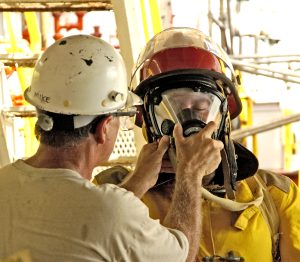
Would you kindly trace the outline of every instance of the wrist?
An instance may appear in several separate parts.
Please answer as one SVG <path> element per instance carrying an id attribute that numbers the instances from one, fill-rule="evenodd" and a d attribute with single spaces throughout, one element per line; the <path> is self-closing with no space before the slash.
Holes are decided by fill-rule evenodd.
<path id="1" fill-rule="evenodd" d="M 201 183 L 202 183 L 202 179 L 206 174 L 205 170 L 200 168 L 197 169 L 196 170 L 194 165 L 185 163 L 181 163 L 179 162 L 176 169 L 176 175 L 177 177 L 181 177 L 181 176 L 187 179 L 189 178 L 193 180 L 193 181 L 197 180 Z"/>
<path id="2" fill-rule="evenodd" d="M 141 198 L 148 190 L 152 185 L 148 185 L 147 181 L 145 181 L 145 179 L 140 178 L 138 175 L 133 172 L 133 173 L 124 180 L 119 186 L 126 189 L 127 190 L 132 192 L 139 198 Z"/>

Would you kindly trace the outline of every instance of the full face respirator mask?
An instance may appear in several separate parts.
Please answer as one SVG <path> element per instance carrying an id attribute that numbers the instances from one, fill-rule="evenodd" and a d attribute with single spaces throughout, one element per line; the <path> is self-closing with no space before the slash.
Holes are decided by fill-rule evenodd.
<path id="1" fill-rule="evenodd" d="M 221 95 L 216 92 L 212 93 L 202 87 L 195 88 L 184 88 L 168 90 L 162 93 L 159 104 L 150 107 L 150 115 L 152 123 L 153 123 L 157 133 L 164 135 L 172 136 L 174 125 L 177 123 L 181 123 L 183 130 L 183 135 L 186 137 L 198 132 L 208 123 L 211 121 L 215 121 L 218 126 L 222 125 L 222 115 L 221 111 L 225 106 L 226 102 Z M 220 131 L 219 128 L 214 135 L 217 139 Z"/>
<path id="2" fill-rule="evenodd" d="M 227 107 L 227 101 L 224 95 L 218 90 L 214 81 L 212 81 L 208 78 L 202 78 L 204 79 L 193 82 L 181 82 L 170 83 L 166 86 L 155 89 L 144 97 L 146 98 L 145 104 L 148 114 L 147 116 L 149 123 L 153 130 L 152 134 L 154 140 L 165 135 L 172 137 L 175 124 L 180 123 L 183 129 L 183 135 L 186 137 L 198 132 L 203 128 L 211 121 L 213 121 L 217 124 L 218 128 L 213 134 L 213 138 L 218 139 L 222 132 L 228 110 Z"/>

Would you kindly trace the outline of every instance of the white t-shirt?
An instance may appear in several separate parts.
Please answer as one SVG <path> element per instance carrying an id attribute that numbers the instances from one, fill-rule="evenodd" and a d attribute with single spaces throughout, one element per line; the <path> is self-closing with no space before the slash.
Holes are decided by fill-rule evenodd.
<path id="1" fill-rule="evenodd" d="M 4 258 L 21 250 L 28 250 L 33 261 L 53 261 L 57 262 L 64 261 L 141 261 L 145 262 L 150 261 L 185 261 L 188 251 L 188 241 L 185 235 L 180 231 L 163 227 L 158 220 L 154 220 L 149 217 L 148 209 L 133 193 L 112 184 L 107 184 L 97 187 L 72 170 L 64 169 L 56 169 L 34 168 L 26 164 L 21 159 L 12 164 L 0 169 L 0 259 Z"/>

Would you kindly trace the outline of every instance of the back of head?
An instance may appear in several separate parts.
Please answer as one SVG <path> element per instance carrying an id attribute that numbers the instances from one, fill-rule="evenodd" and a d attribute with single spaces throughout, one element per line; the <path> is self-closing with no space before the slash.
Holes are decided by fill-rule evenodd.
<path id="1" fill-rule="evenodd" d="M 131 94 L 128 90 L 127 81 L 127 72 L 122 58 L 118 51 L 108 43 L 101 39 L 88 35 L 74 35 L 59 40 L 46 49 L 37 62 L 34 71 L 30 87 L 25 90 L 25 99 L 37 108 L 38 116 L 37 125 L 45 131 L 56 130 L 74 130 L 83 127 L 90 123 L 99 115 L 105 115 L 118 112 L 124 110 L 131 106 L 126 102 L 131 101 Z"/>

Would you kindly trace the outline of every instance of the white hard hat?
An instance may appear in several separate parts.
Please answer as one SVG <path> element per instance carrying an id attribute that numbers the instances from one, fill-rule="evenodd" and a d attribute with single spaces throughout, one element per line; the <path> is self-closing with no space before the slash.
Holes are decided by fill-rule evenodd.
<path id="1" fill-rule="evenodd" d="M 136 104 L 141 104 L 139 99 L 137 103 L 136 96 L 128 91 L 127 80 L 127 72 L 122 57 L 115 48 L 103 40 L 89 35 L 73 35 L 59 40 L 49 47 L 38 60 L 35 67 L 30 87 L 25 90 L 25 98 L 27 101 L 41 110 L 59 114 L 70 115 L 79 115 L 90 116 L 89 119 L 93 118 L 97 115 L 107 114 L 124 110 L 129 106 Z M 126 102 L 129 101 L 130 105 Z"/>

